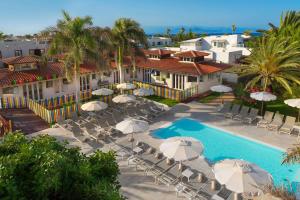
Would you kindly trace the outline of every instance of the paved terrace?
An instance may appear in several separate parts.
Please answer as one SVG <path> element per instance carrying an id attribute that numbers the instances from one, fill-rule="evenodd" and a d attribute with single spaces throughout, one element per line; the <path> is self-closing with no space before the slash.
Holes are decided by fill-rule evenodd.
<path id="1" fill-rule="evenodd" d="M 147 133 L 135 134 L 135 140 L 144 141 L 155 147 L 159 147 L 162 141 L 151 136 L 150 132 L 163 126 L 166 126 L 172 122 L 183 117 L 189 117 L 201 121 L 205 123 L 228 131 L 234 134 L 242 136 L 265 143 L 283 149 L 285 149 L 297 142 L 296 137 L 285 135 L 281 135 L 262 129 L 257 129 L 255 125 L 246 125 L 225 118 L 216 112 L 216 107 L 193 102 L 188 104 L 179 104 L 161 116 L 157 118 L 155 123 L 150 126 L 150 129 Z M 154 199 L 159 200 L 186 199 L 182 197 L 176 197 L 173 187 L 168 187 L 164 185 L 156 185 L 153 178 L 149 176 L 145 176 L 143 172 L 139 171 L 136 171 L 134 166 L 128 166 L 126 160 L 118 159 L 121 173 L 119 179 L 122 186 L 122 193 L 131 200 L 150 200 Z M 69 146 L 77 146 L 81 147 L 81 153 L 91 154 L 94 150 L 99 149 L 106 151 L 116 144 L 112 144 L 98 145 L 94 143 L 82 143 L 77 141 L 69 131 L 59 128 L 51 128 L 29 135 L 32 136 L 42 134 L 48 134 L 54 136 L 60 141 L 69 141 Z M 116 143 L 128 138 L 124 137 L 115 141 Z M 212 170 L 208 168 L 207 171 Z"/>

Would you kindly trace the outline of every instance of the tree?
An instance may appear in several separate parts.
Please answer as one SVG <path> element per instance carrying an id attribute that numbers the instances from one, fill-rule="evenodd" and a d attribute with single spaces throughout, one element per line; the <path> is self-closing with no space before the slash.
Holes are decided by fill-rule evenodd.
<path id="1" fill-rule="evenodd" d="M 197 37 L 197 35 L 193 32 L 191 28 L 190 28 L 188 33 L 187 34 L 186 38 L 188 39 L 192 39 Z"/>
<path id="2" fill-rule="evenodd" d="M 104 153 L 98 150 L 92 155 L 88 157 L 80 152 L 78 148 L 66 148 L 66 144 L 58 142 L 55 138 L 48 136 L 39 136 L 29 139 L 20 133 L 11 133 L 2 138 L 0 145 L 0 172 L 1 176 L 0 183 L 0 198 L 3 199 L 53 199 L 57 200 L 64 199 L 85 199 L 118 200 L 123 199 L 119 192 L 120 186 L 118 180 L 119 169 L 115 159 L 115 154 L 112 152 Z"/>
<path id="3" fill-rule="evenodd" d="M 236 30 L 237 28 L 235 24 L 232 24 L 231 30 L 232 28 L 232 34 L 235 34 L 236 32 Z"/>
<path id="4" fill-rule="evenodd" d="M 120 83 L 124 82 L 123 69 L 123 62 L 124 56 L 129 54 L 132 57 L 136 56 L 135 55 L 135 51 L 139 49 L 136 49 L 137 45 L 142 45 L 147 46 L 147 40 L 146 35 L 143 29 L 141 28 L 139 23 L 131 19 L 127 18 L 121 18 L 116 21 L 112 30 L 113 37 L 114 43 L 117 49 L 115 55 L 118 67 L 120 74 Z"/>
<path id="5" fill-rule="evenodd" d="M 300 163 L 300 144 L 298 144 L 293 147 L 294 148 L 289 148 L 287 152 L 285 153 L 284 158 L 282 162 L 283 164 Z"/>
<path id="6" fill-rule="evenodd" d="M 171 38 L 172 34 L 171 36 L 171 29 L 169 28 L 167 28 L 165 33 L 165 37 Z"/>
<path id="7" fill-rule="evenodd" d="M 277 83 L 283 87 L 287 91 L 292 95 L 291 83 L 295 83 L 300 85 L 299 75 L 300 69 L 300 58 L 299 43 L 297 42 L 289 43 L 286 38 L 268 37 L 263 37 L 258 40 L 257 45 L 252 51 L 250 56 L 245 59 L 247 66 L 243 73 L 244 76 L 252 76 L 253 78 L 247 83 L 246 88 L 252 87 L 258 83 L 262 83 L 264 92 L 270 86 L 275 83 Z"/>
<path id="8" fill-rule="evenodd" d="M 5 34 L 4 33 L 0 31 L 0 41 L 4 39 L 5 39 Z"/>
<path id="9" fill-rule="evenodd" d="M 247 36 L 251 36 L 252 32 L 251 30 L 245 30 L 243 33 L 243 35 Z"/>
<path id="10" fill-rule="evenodd" d="M 62 52 L 65 56 L 64 67 L 68 80 L 72 79 L 74 76 L 76 94 L 75 94 L 77 102 L 80 102 L 80 97 L 78 83 L 78 78 L 80 71 L 80 67 L 88 58 L 93 59 L 95 58 L 95 42 L 90 30 L 92 23 L 92 18 L 88 16 L 82 18 L 78 17 L 73 18 L 65 11 L 63 11 L 63 19 L 58 20 L 56 27 L 54 36 L 49 49 L 49 54 L 54 55 Z"/>

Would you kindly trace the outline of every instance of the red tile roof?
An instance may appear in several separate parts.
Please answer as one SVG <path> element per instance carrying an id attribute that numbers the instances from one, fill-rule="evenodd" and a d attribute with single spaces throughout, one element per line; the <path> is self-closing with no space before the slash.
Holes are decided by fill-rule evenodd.
<path id="1" fill-rule="evenodd" d="M 207 56 L 210 54 L 208 53 L 199 51 L 195 51 L 191 50 L 192 51 L 179 52 L 175 54 L 175 56 L 180 57 L 194 57 L 192 58 L 201 57 Z"/>
<path id="2" fill-rule="evenodd" d="M 232 65 L 216 63 L 211 61 L 204 61 L 197 63 L 180 61 L 180 59 L 175 57 L 171 57 L 162 59 L 150 59 L 138 57 L 137 59 L 136 57 L 136 66 L 138 67 L 154 69 L 162 71 L 164 71 L 172 73 L 179 73 L 193 75 L 200 75 L 212 73 L 216 72 L 221 71 L 230 67 Z M 124 66 L 126 67 L 132 65 L 130 64 L 130 60 L 127 56 L 124 60 Z M 113 67 L 116 67 L 115 63 L 113 63 Z"/>
<path id="3" fill-rule="evenodd" d="M 19 64 L 32 63 L 36 63 L 40 61 L 40 57 L 36 56 L 15 56 L 17 57 L 12 57 L 6 58 L 1 60 L 2 62 L 7 64 L 10 65 Z"/>
<path id="4" fill-rule="evenodd" d="M 159 55 L 161 56 L 165 55 L 169 55 L 175 53 L 174 51 L 168 50 L 157 49 L 153 50 L 146 50 L 145 48 L 144 53 L 147 55 L 151 55 L 149 54 L 154 55 Z"/>

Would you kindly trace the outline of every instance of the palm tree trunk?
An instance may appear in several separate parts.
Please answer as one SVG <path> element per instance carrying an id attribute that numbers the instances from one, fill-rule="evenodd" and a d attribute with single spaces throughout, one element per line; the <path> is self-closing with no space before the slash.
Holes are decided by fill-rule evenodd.
<path id="1" fill-rule="evenodd" d="M 80 89 L 78 87 L 78 70 L 77 72 L 78 68 L 76 63 L 75 66 L 74 76 L 75 88 L 75 97 L 76 103 L 79 103 L 80 101 Z M 80 87 L 80 82 L 79 85 Z"/>
<path id="2" fill-rule="evenodd" d="M 118 66 L 120 78 L 120 83 L 123 83 L 124 81 L 123 73 L 122 68 L 122 49 L 119 45 L 118 50 Z"/>

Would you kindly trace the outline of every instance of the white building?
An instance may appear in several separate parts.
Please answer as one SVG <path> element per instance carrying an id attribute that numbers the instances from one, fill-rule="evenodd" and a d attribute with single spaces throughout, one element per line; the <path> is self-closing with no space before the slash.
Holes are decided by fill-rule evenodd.
<path id="1" fill-rule="evenodd" d="M 5 41 L 0 41 L 0 59 L 2 59 L 17 56 L 40 55 L 41 55 L 47 50 L 49 45 L 47 41 L 26 40 L 3 40 Z"/>
<path id="2" fill-rule="evenodd" d="M 168 46 L 172 45 L 172 41 L 171 38 L 163 37 L 157 37 L 151 36 L 153 37 L 149 37 L 147 40 L 148 42 L 148 46 L 151 47 L 161 47 Z"/>
<path id="3" fill-rule="evenodd" d="M 240 35 L 235 35 L 237 34 L 233 35 L 226 35 L 214 36 L 216 35 L 209 36 L 202 38 L 198 38 L 190 40 L 182 41 L 180 44 L 180 51 L 196 50 L 200 51 L 199 50 L 210 53 L 210 58 L 215 61 L 218 62 L 223 63 L 227 63 L 231 64 L 236 62 L 241 56 L 246 56 L 250 55 L 250 50 L 245 47 L 244 46 L 244 38 Z"/>
<path id="4" fill-rule="evenodd" d="M 120 82 L 119 72 L 116 67 L 116 63 L 112 62 L 111 71 L 104 73 L 98 71 L 96 66 L 92 64 L 82 64 L 80 68 L 80 77 L 76 83 L 74 78 L 69 83 L 65 77 L 63 66 L 63 62 L 58 61 L 54 62 L 48 62 L 47 66 L 42 66 L 39 56 L 20 56 L 8 58 L 2 60 L 5 64 L 4 68 L 0 69 L 0 97 L 13 96 L 25 96 L 33 99 L 38 100 L 75 93 L 76 84 L 83 91 L 88 91 L 97 89 L 99 84 L 116 83 Z M 136 57 L 136 74 L 133 73 L 130 57 L 125 57 L 122 72 L 124 81 L 130 81 L 135 80 L 153 84 L 157 84 L 174 89 L 183 90 L 197 86 L 200 93 L 210 90 L 210 87 L 221 83 L 222 79 L 221 72 L 231 66 L 225 64 L 215 63 L 208 59 L 209 54 L 204 52 L 196 51 L 189 51 L 176 53 L 172 51 L 157 49 L 159 50 L 145 50 L 146 58 L 142 57 Z"/>

